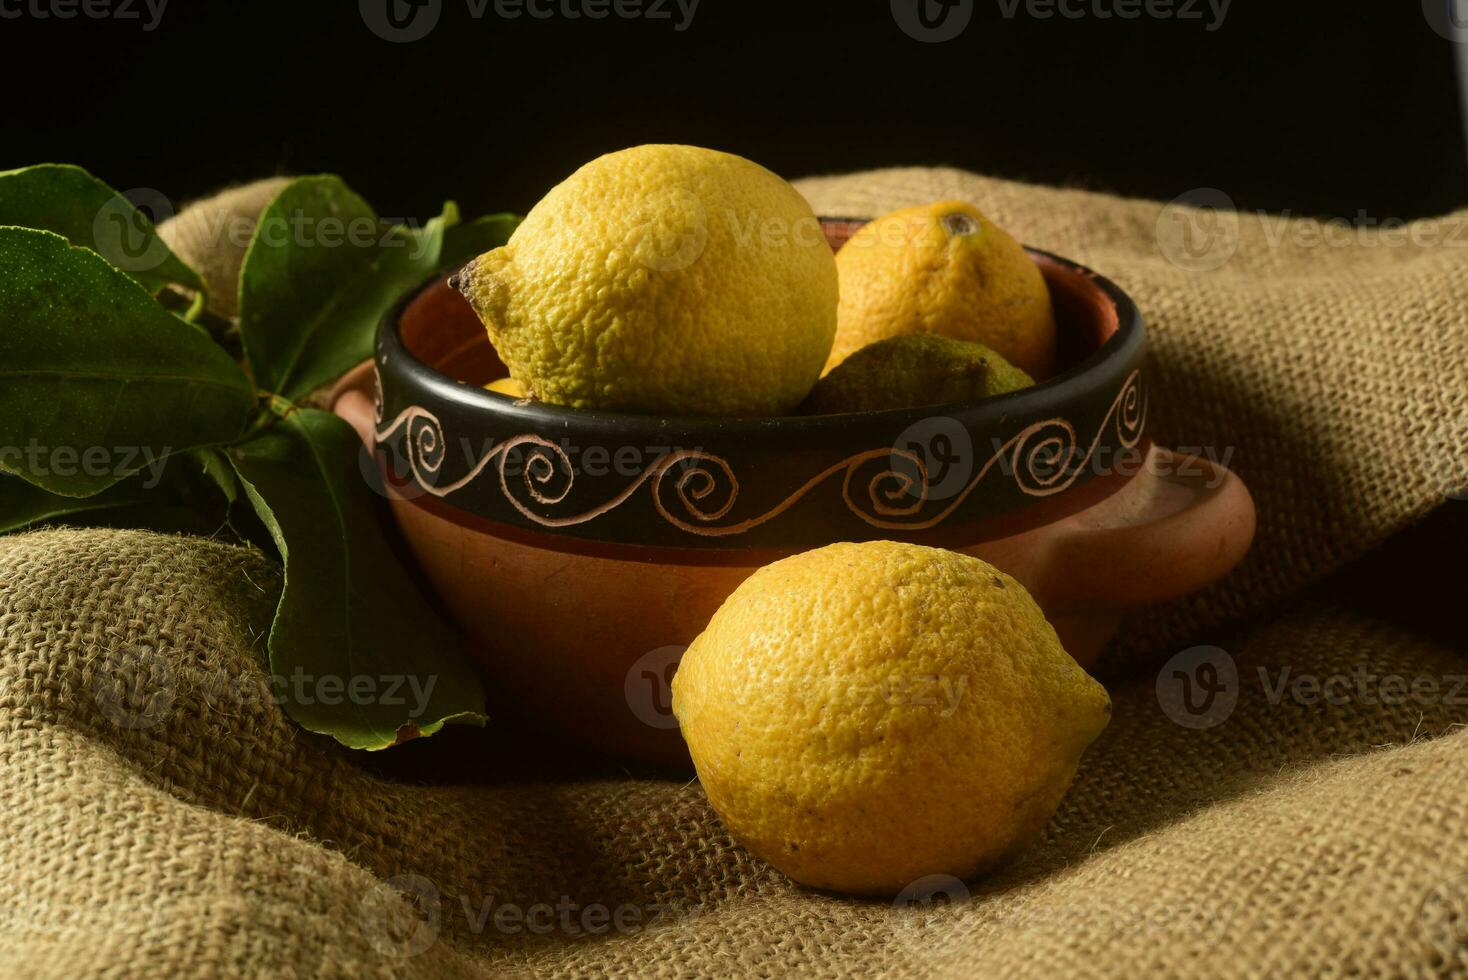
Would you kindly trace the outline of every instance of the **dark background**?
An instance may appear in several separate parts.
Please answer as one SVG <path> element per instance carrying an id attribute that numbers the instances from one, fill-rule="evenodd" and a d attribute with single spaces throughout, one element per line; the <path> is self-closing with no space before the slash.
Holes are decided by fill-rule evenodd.
<path id="1" fill-rule="evenodd" d="M 1417 0 L 1332 5 L 1235 0 L 1217 31 L 1201 20 L 1002 17 L 999 0 L 974 0 L 973 20 L 959 38 L 919 44 L 897 26 L 887 0 L 758 5 L 748 0 L 702 0 L 686 31 L 670 20 L 503 19 L 470 17 L 465 0 L 445 0 L 437 27 L 421 42 L 391 44 L 369 32 L 355 0 L 277 4 L 170 0 L 156 31 L 144 32 L 140 20 L 0 19 L 0 74 L 7 94 L 0 134 L 0 169 L 46 160 L 82 163 L 120 189 L 153 187 L 177 203 L 226 183 L 278 172 L 338 171 L 385 215 L 422 217 L 453 196 L 467 213 L 528 208 L 549 186 L 600 152 L 647 141 L 689 142 L 736 151 L 789 177 L 893 164 L 951 164 L 1007 176 L 1169 199 L 1194 187 L 1219 187 L 1242 207 L 1380 220 L 1438 213 L 1468 202 L 1468 174 L 1451 45 L 1431 29 Z M 39 0 L 0 0 L 12 12 Z"/>

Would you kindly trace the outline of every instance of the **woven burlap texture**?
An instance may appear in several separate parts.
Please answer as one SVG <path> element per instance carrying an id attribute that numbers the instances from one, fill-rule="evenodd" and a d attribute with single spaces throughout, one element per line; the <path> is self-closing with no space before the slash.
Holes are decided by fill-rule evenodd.
<path id="1" fill-rule="evenodd" d="M 1443 492 L 1468 482 L 1463 454 L 1468 373 L 1468 253 L 1450 244 L 1468 214 L 1423 224 L 1408 242 L 1372 246 L 1367 235 L 1316 249 L 1261 218 L 1240 218 L 1225 262 L 1209 270 L 1157 243 L 1161 205 L 1009 183 L 948 170 L 904 170 L 804 181 L 800 187 L 823 214 L 865 215 L 940 197 L 969 198 L 1024 239 L 1102 269 L 1136 297 L 1151 322 L 1159 441 L 1225 450 L 1254 490 L 1262 514 L 1258 549 L 1239 572 L 1200 597 L 1134 618 L 1112 662 L 1115 714 L 1043 839 L 1003 873 L 968 884 L 970 898 L 911 911 L 799 889 L 728 840 L 696 783 L 648 779 L 497 779 L 496 758 L 516 753 L 494 731 L 445 733 L 433 741 L 467 748 L 456 778 L 386 779 L 356 757 L 294 727 L 262 690 L 260 656 L 280 576 L 267 555 L 207 540 L 114 530 L 45 530 L 0 539 L 0 783 L 10 822 L 0 841 L 0 973 L 19 976 L 767 976 L 1468 975 L 1468 666 L 1461 648 L 1363 610 L 1330 574 L 1351 561 L 1370 578 L 1373 548 L 1435 507 L 1468 507 Z M 1237 677 L 1238 704 L 1212 726 L 1163 706 L 1157 665 L 1190 642 L 1226 646 L 1213 660 Z M 1332 703 L 1301 693 L 1300 678 L 1334 683 Z M 1402 696 L 1386 677 L 1430 684 L 1431 692 Z"/>

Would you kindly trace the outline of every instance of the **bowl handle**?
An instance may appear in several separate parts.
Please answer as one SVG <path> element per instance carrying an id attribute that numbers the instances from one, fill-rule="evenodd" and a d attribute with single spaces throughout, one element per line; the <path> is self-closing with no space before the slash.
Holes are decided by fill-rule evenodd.
<path id="1" fill-rule="evenodd" d="M 1046 608 L 1068 613 L 1113 612 L 1184 596 L 1218 579 L 1240 562 L 1251 544 L 1256 526 L 1255 504 L 1244 482 L 1224 465 L 1202 458 L 1151 446 L 1141 471 L 1120 491 L 1098 505 L 1065 519 L 1053 530 L 1032 574 L 1032 589 Z"/>
<path id="2" fill-rule="evenodd" d="M 369 359 L 359 364 L 342 376 L 330 390 L 327 396 L 327 404 L 330 410 L 352 425 L 369 449 L 373 446 L 375 437 L 375 422 L 376 408 L 373 389 L 373 362 Z"/>

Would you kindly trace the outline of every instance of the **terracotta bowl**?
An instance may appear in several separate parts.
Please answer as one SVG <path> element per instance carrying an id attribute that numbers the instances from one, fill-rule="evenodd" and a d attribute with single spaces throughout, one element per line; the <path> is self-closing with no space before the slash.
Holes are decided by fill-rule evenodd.
<path id="1" fill-rule="evenodd" d="M 1246 552 L 1254 531 L 1254 506 L 1243 482 L 1224 468 L 1149 443 L 1144 324 L 1134 304 L 1111 281 L 1062 258 L 1031 249 L 1049 286 L 1060 329 L 1060 371 L 1031 389 L 974 402 L 877 413 L 781 418 L 673 418 L 579 411 L 511 399 L 482 388 L 506 373 L 469 305 L 438 276 L 405 298 L 381 323 L 375 358 L 342 379 L 332 403 L 372 448 L 396 521 L 433 587 L 464 629 L 493 686 L 552 731 L 633 762 L 686 766 L 687 757 L 668 706 L 668 683 L 679 656 L 733 588 L 757 568 L 782 556 L 840 540 L 897 539 L 960 550 L 991 561 L 1027 585 L 1078 662 L 1093 664 L 1127 609 L 1189 593 L 1228 571 Z M 861 221 L 824 221 L 833 248 L 840 246 Z"/>

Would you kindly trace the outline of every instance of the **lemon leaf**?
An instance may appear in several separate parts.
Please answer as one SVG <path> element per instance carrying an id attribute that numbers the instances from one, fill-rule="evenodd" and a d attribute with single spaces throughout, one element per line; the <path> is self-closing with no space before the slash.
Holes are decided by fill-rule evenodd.
<path id="1" fill-rule="evenodd" d="M 0 224 L 50 231 L 63 236 L 74 245 L 92 249 L 154 294 L 170 283 L 205 293 L 205 285 L 199 275 L 175 255 L 159 235 L 152 221 L 123 195 L 82 168 L 73 165 L 41 164 L 0 173 Z"/>
<path id="2" fill-rule="evenodd" d="M 49 492 L 13 476 L 0 476 L 0 533 L 5 533 L 66 516 L 141 504 L 151 501 L 154 497 L 136 476 L 89 497 L 81 498 L 64 496 Z"/>
<path id="3" fill-rule="evenodd" d="M 138 473 L 88 497 L 72 497 L 51 493 L 13 476 L 0 476 L 0 534 L 42 524 L 83 524 L 96 527 L 146 528 L 174 533 L 214 534 L 225 524 L 232 499 L 218 477 L 207 471 L 208 458 L 216 456 L 232 484 L 237 482 L 227 459 L 215 449 L 203 449 L 164 457 Z"/>
<path id="4" fill-rule="evenodd" d="M 298 399 L 371 356 L 376 327 L 383 314 L 408 289 L 439 269 L 445 227 L 457 221 L 457 209 L 450 203 L 441 215 L 420 227 L 389 224 L 337 176 L 321 175 L 292 180 L 264 209 L 244 259 L 239 284 L 240 331 L 245 355 L 259 387 L 289 399 Z"/>
<path id="5" fill-rule="evenodd" d="M 75 247 L 58 234 L 26 228 L 0 227 L 0 366 L 0 468 L 52 493 L 76 497 L 89 496 L 149 467 L 168 454 L 237 439 L 257 404 L 253 387 L 238 366 L 200 330 L 162 308 L 142 287 L 90 249 Z"/>
<path id="6" fill-rule="evenodd" d="M 285 583 L 269 638 L 270 669 L 287 712 L 299 724 L 355 749 L 380 750 L 405 739 L 435 733 L 446 723 L 484 723 L 484 693 L 472 669 L 461 659 L 456 633 L 437 614 L 390 547 L 373 496 L 359 470 L 362 446 L 354 430 L 338 416 L 312 409 L 288 409 L 274 427 L 230 449 L 230 458 L 247 496 L 272 537 L 285 565 Z"/>

